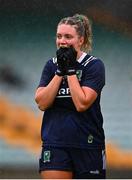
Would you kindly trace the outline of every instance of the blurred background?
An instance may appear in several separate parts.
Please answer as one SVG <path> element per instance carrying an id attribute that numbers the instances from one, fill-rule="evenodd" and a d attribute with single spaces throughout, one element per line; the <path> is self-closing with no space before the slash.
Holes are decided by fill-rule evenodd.
<path id="1" fill-rule="evenodd" d="M 93 36 L 93 49 L 92 54 L 102 59 L 106 68 L 106 85 L 103 90 L 101 102 L 102 104 L 102 110 L 104 117 L 104 126 L 106 138 L 107 156 L 107 178 L 132 178 L 132 90 L 132 10 L 132 0 L 85 0 L 77 1 L 68 0 L 64 2 L 57 0 L 52 1 L 42 0 L 0 0 L 0 179 L 13 178 L 35 178 L 40 178 L 38 172 L 38 160 L 41 147 L 40 136 L 40 132 L 42 112 L 38 110 L 34 100 L 34 94 L 40 79 L 41 73 L 44 65 L 49 58 L 55 55 L 56 47 L 55 43 L 56 27 L 61 18 L 72 15 L 76 13 L 81 13 L 86 15 L 92 20 Z"/>

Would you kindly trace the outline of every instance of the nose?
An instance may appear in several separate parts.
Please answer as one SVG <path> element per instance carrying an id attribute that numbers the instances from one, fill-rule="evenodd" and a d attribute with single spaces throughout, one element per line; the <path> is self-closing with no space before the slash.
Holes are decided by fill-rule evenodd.
<path id="1" fill-rule="evenodd" d="M 59 43 L 62 45 L 68 44 L 67 43 L 67 42 L 65 38 L 66 37 L 61 37 L 61 39 L 59 39 Z"/>

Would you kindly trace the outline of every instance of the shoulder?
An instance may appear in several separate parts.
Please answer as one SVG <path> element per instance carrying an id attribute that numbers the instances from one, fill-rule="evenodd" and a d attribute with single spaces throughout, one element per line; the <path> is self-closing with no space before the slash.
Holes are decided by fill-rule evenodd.
<path id="1" fill-rule="evenodd" d="M 56 62 L 55 58 L 50 58 L 50 59 L 46 61 L 43 67 L 42 73 L 45 74 L 49 73 L 47 74 L 51 73 L 55 73 L 54 72 L 56 68 Z"/>
<path id="2" fill-rule="evenodd" d="M 57 61 L 56 58 L 52 57 L 54 58 L 49 58 L 51 59 L 47 60 L 44 66 L 44 69 L 52 69 L 56 68 Z"/>
<path id="3" fill-rule="evenodd" d="M 99 58 L 92 55 L 87 54 L 83 60 L 82 63 L 82 65 L 86 67 L 87 66 L 94 64 L 96 65 L 99 64 L 104 66 L 104 65 L 103 61 Z"/>
<path id="4" fill-rule="evenodd" d="M 100 70 L 102 70 L 100 69 L 105 70 L 105 66 L 103 61 L 99 58 L 92 55 L 88 55 L 88 53 L 84 59 L 81 64 L 83 65 L 81 66 L 83 66 L 87 69 L 91 68 L 95 70 L 96 69 Z"/>
<path id="5" fill-rule="evenodd" d="M 57 64 L 57 58 L 55 57 L 51 57 L 53 58 L 48 59 L 46 63 L 47 64 L 48 64 L 52 65 Z"/>
<path id="6" fill-rule="evenodd" d="M 102 89 L 105 84 L 105 71 L 104 64 L 102 60 L 94 56 L 89 56 L 88 59 L 86 59 L 83 63 L 83 74 L 84 80 L 83 78 L 84 82 L 82 84 L 83 86 L 87 86 L 92 88 L 93 89 L 98 93 L 100 93 Z"/>

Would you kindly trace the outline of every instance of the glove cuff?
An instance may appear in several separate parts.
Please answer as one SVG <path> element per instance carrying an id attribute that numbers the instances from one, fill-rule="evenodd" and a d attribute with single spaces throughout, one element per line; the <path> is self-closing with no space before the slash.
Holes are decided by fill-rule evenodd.
<path id="1" fill-rule="evenodd" d="M 76 70 L 74 69 L 71 69 L 67 70 L 67 75 L 71 76 L 69 75 L 75 75 L 76 74 Z"/>
<path id="2" fill-rule="evenodd" d="M 58 69 L 57 69 L 55 74 L 59 76 L 63 76 L 63 73 Z"/>

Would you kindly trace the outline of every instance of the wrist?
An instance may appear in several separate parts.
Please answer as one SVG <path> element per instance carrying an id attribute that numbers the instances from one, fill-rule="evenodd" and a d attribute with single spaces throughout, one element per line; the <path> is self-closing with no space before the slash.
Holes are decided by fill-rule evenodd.
<path id="1" fill-rule="evenodd" d="M 62 70 L 61 72 L 58 68 L 55 73 L 57 75 L 61 77 L 62 76 L 63 76 Z"/>
<path id="2" fill-rule="evenodd" d="M 76 70 L 74 68 L 72 69 L 68 69 L 67 71 L 67 75 L 71 76 L 69 75 L 75 75 L 76 74 Z"/>

